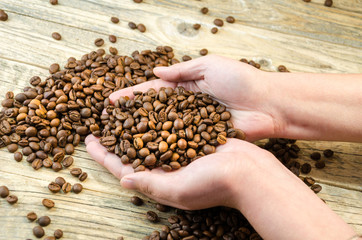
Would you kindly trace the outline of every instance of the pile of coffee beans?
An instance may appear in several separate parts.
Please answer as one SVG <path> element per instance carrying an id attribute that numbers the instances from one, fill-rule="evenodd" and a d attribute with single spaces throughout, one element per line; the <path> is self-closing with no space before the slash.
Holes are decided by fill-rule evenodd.
<path id="1" fill-rule="evenodd" d="M 212 99 L 208 94 L 197 92 L 188 91 L 182 87 L 174 88 L 161 88 L 158 92 L 152 88 L 145 92 L 134 92 L 135 98 L 121 97 L 114 105 L 107 105 L 106 110 L 107 114 L 100 116 L 104 127 L 100 142 L 109 152 L 113 152 L 121 158 L 122 163 L 126 164 L 131 163 L 135 171 L 140 171 L 160 167 L 166 171 L 175 170 L 187 165 L 198 158 L 215 152 L 215 147 L 226 142 L 227 137 L 236 137 L 240 139 L 245 139 L 245 134 L 240 130 L 233 127 L 230 113 L 225 106 Z"/>

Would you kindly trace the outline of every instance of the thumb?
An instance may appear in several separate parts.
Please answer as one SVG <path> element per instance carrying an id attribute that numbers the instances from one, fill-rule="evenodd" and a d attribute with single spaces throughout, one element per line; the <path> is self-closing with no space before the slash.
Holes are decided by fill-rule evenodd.
<path id="1" fill-rule="evenodd" d="M 204 63 L 205 61 L 205 57 L 201 57 L 194 60 L 191 60 L 186 62 L 178 63 L 174 65 L 167 67 L 157 67 L 153 69 L 154 74 L 160 78 L 167 81 L 174 81 L 178 82 L 183 81 L 191 81 L 200 80 L 204 79 L 204 75 L 206 67 Z"/>

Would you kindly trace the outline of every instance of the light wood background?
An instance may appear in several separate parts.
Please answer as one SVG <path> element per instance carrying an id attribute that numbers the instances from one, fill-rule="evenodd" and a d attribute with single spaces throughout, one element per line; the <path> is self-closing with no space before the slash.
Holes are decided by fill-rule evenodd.
<path id="1" fill-rule="evenodd" d="M 26 85 L 31 76 L 38 75 L 43 78 L 48 75 L 47 67 L 55 61 L 63 65 L 70 56 L 78 57 L 95 49 L 93 42 L 98 37 L 105 39 L 104 49 L 109 47 L 108 34 L 118 36 L 117 43 L 111 45 L 118 48 L 120 54 L 130 54 L 133 50 L 152 49 L 159 45 L 169 45 L 174 48 L 178 58 L 185 54 L 196 58 L 200 49 L 207 48 L 209 53 L 222 55 L 235 59 L 245 57 L 261 63 L 264 70 L 275 70 L 279 64 L 284 64 L 293 72 L 362 73 L 362 0 L 335 0 L 332 8 L 323 6 L 323 0 L 312 0 L 311 4 L 300 0 L 198 0 L 145 0 L 139 5 L 130 0 L 59 0 L 59 5 L 53 6 L 46 0 L 0 0 L 0 8 L 8 12 L 9 20 L 0 24 L 0 97 L 10 90 L 18 92 Z M 2 148 L 0 156 L 0 185 L 7 185 L 13 193 L 19 197 L 19 202 L 11 207 L 4 199 L 0 199 L 0 239 L 20 239 L 33 238 L 32 229 L 36 223 L 27 223 L 26 213 L 33 210 L 39 215 L 49 215 L 52 219 L 52 224 L 45 228 L 47 236 L 59 228 L 64 231 L 64 239 L 115 239 L 120 236 L 130 239 L 140 239 L 166 221 L 168 214 L 160 213 L 163 221 L 159 224 L 151 224 L 146 221 L 144 215 L 147 210 L 153 208 L 154 202 L 148 201 L 143 207 L 134 207 L 128 199 L 136 193 L 121 189 L 118 180 L 91 159 L 82 144 L 75 153 L 75 166 L 88 171 L 89 177 L 84 184 L 85 190 L 80 194 L 50 194 L 46 186 L 58 176 L 62 176 L 72 184 L 78 181 L 66 171 L 55 173 L 47 169 L 34 171 L 25 160 L 19 163 L 13 161 L 13 155 Z M 302 162 L 307 161 L 312 151 L 330 148 L 336 150 L 336 156 L 327 162 L 327 167 L 323 170 L 312 169 L 311 174 L 323 187 L 320 197 L 347 222 L 362 234 L 362 145 L 355 143 L 325 142 L 311 142 L 301 141 L 302 153 Z M 214 35 L 210 33 L 214 18 L 225 18 L 230 15 L 236 17 L 236 24 L 226 24 Z M 147 30 L 144 34 L 128 28 L 128 21 L 146 24 Z M 55 200 L 56 207 L 50 210 L 45 209 L 41 204 L 43 197 Z M 62 40 L 57 42 L 51 38 L 51 32 L 61 32 Z M 120 17 L 120 24 L 114 24 L 109 21 L 111 16 Z M 205 6 L 209 8 L 209 14 L 203 16 L 199 10 Z M 203 26 L 198 32 L 192 29 L 193 23 L 199 23 Z"/>

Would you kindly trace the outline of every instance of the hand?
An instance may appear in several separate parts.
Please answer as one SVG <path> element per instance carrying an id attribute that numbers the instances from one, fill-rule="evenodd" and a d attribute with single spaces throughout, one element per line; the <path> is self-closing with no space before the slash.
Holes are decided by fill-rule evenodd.
<path id="1" fill-rule="evenodd" d="M 195 92 L 200 91 L 207 93 L 226 106 L 231 113 L 234 125 L 245 132 L 248 141 L 253 141 L 264 138 L 273 136 L 275 132 L 275 121 L 271 112 L 265 100 L 268 91 L 261 77 L 261 71 L 247 64 L 234 60 L 218 56 L 208 56 L 185 62 L 179 63 L 169 67 L 158 67 L 154 69 L 154 74 L 162 79 L 154 80 L 115 92 L 110 97 L 111 102 L 115 102 L 120 96 L 133 96 L 133 91 L 138 90 L 145 91 L 151 88 L 169 87 L 184 86 L 187 90 L 191 90 Z"/>

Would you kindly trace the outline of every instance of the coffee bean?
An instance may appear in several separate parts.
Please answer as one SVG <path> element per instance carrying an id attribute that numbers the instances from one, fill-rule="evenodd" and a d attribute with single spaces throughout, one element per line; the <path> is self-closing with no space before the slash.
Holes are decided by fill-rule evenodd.
<path id="1" fill-rule="evenodd" d="M 200 9 L 202 10 L 200 10 L 202 14 L 207 14 L 209 10 L 208 8 L 204 7 L 202 8 Z"/>
<path id="2" fill-rule="evenodd" d="M 8 20 L 8 16 L 6 12 L 5 11 L 0 9 L 0 21 L 7 21 Z"/>
<path id="3" fill-rule="evenodd" d="M 53 162 L 52 167 L 52 169 L 56 172 L 60 171 L 62 169 L 62 165 L 58 162 Z"/>
<path id="4" fill-rule="evenodd" d="M 324 5 L 328 7 L 332 7 L 333 3 L 333 1 L 331 0 L 325 0 Z"/>
<path id="5" fill-rule="evenodd" d="M 136 3 L 142 3 L 143 0 L 132 0 Z"/>
<path id="6" fill-rule="evenodd" d="M 183 61 L 188 61 L 193 59 L 189 56 L 187 54 L 186 56 L 185 54 L 182 58 Z"/>
<path id="7" fill-rule="evenodd" d="M 305 2 L 311 2 L 311 0 L 302 0 Z"/>
<path id="8" fill-rule="evenodd" d="M 52 34 L 52 38 L 59 41 L 60 39 L 61 41 L 61 35 L 57 32 L 53 32 Z"/>
<path id="9" fill-rule="evenodd" d="M 119 23 L 119 18 L 115 17 L 111 17 L 111 22 L 116 24 Z"/>
<path id="10" fill-rule="evenodd" d="M 213 27 L 211 30 L 212 35 L 213 34 L 216 34 L 218 32 L 218 28 L 217 27 Z"/>
<path id="11" fill-rule="evenodd" d="M 87 179 L 88 175 L 86 172 L 82 172 L 79 176 L 80 177 L 78 177 L 80 181 L 85 181 Z"/>
<path id="12" fill-rule="evenodd" d="M 234 23 L 235 22 L 235 18 L 232 16 L 228 16 L 226 19 L 227 22 L 230 23 Z"/>
<path id="13" fill-rule="evenodd" d="M 79 177 L 81 175 L 82 171 L 80 168 L 74 168 L 70 170 L 70 174 L 74 176 L 75 177 Z"/>
<path id="14" fill-rule="evenodd" d="M 43 239 L 45 240 L 53 240 L 57 239 L 53 236 L 48 236 Z"/>
<path id="15" fill-rule="evenodd" d="M 23 159 L 23 156 L 21 152 L 17 152 L 15 153 L 14 154 L 14 161 L 15 159 L 18 163 L 19 162 Z"/>
<path id="16" fill-rule="evenodd" d="M 319 169 L 323 169 L 325 166 L 325 161 L 323 160 L 319 160 L 315 163 L 315 167 Z"/>
<path id="17" fill-rule="evenodd" d="M 331 149 L 327 149 L 323 151 L 323 155 L 328 158 L 331 158 L 334 154 L 334 153 Z"/>
<path id="18" fill-rule="evenodd" d="M 73 185 L 73 189 L 72 189 L 74 193 L 78 194 L 79 193 L 83 190 L 83 186 L 81 184 L 77 183 Z"/>
<path id="19" fill-rule="evenodd" d="M 41 226 L 37 226 L 33 228 L 33 232 L 34 236 L 38 238 L 42 238 L 45 234 L 44 230 Z"/>
<path id="20" fill-rule="evenodd" d="M 9 189 L 5 186 L 0 186 L 0 197 L 2 198 L 6 198 L 9 194 Z"/>
<path id="21" fill-rule="evenodd" d="M 319 160 L 321 158 L 321 154 L 318 152 L 313 152 L 310 156 L 311 159 L 315 160 Z"/>
<path id="22" fill-rule="evenodd" d="M 156 209 L 161 212 L 168 212 L 170 209 L 168 206 L 158 203 L 156 203 Z"/>
<path id="23" fill-rule="evenodd" d="M 219 19 L 215 19 L 213 23 L 217 26 L 222 27 L 224 23 L 223 24 L 223 20 Z"/>
<path id="24" fill-rule="evenodd" d="M 66 182 L 67 183 L 64 183 L 62 187 L 62 191 L 65 193 L 69 193 L 71 191 L 72 187 L 70 183 Z"/>
<path id="25" fill-rule="evenodd" d="M 54 231 L 54 237 L 57 239 L 59 239 L 63 237 L 63 231 L 60 229 L 58 229 Z"/>
<path id="26" fill-rule="evenodd" d="M 37 214 L 34 212 L 29 212 L 27 215 L 27 219 L 32 222 L 36 220 L 37 218 Z"/>
<path id="27" fill-rule="evenodd" d="M 43 165 L 43 163 L 41 159 L 38 158 L 34 160 L 31 165 L 32 165 L 33 169 L 35 170 L 39 170 Z"/>
<path id="28" fill-rule="evenodd" d="M 52 192 L 55 193 L 59 192 L 61 188 L 60 185 L 56 184 L 58 183 L 52 182 L 48 185 L 48 189 Z"/>
<path id="29" fill-rule="evenodd" d="M 133 30 L 137 28 L 137 25 L 133 22 L 129 22 L 128 24 L 129 28 L 133 29 Z"/>
<path id="30" fill-rule="evenodd" d="M 311 190 L 316 193 L 319 193 L 322 189 L 322 188 L 319 184 L 315 184 L 311 186 Z"/>
<path id="31" fill-rule="evenodd" d="M 133 196 L 131 199 L 132 204 L 137 205 L 135 206 L 139 206 L 143 205 L 143 200 L 140 198 L 136 196 Z"/>
<path id="32" fill-rule="evenodd" d="M 38 219 L 38 224 L 43 227 L 47 226 L 51 223 L 51 219 L 47 216 L 43 216 Z"/>
<path id="33" fill-rule="evenodd" d="M 227 140 L 226 136 L 225 136 L 222 134 L 218 134 L 217 137 L 217 142 L 222 145 L 223 144 L 225 144 Z"/>
<path id="34" fill-rule="evenodd" d="M 109 35 L 109 40 L 111 43 L 115 43 L 117 41 L 117 37 L 114 35 Z M 118 53 L 114 54 L 115 55 Z"/>
<path id="35" fill-rule="evenodd" d="M 97 38 L 94 42 L 94 44 L 98 47 L 100 47 L 104 44 L 104 40 L 101 38 Z"/>
<path id="36" fill-rule="evenodd" d="M 315 180 L 311 177 L 305 177 L 303 181 L 305 182 L 303 183 L 305 183 L 309 186 L 313 186 L 311 185 L 315 184 Z"/>
<path id="37" fill-rule="evenodd" d="M 50 0 L 49 2 L 53 5 L 57 5 L 58 4 L 58 0 Z"/>
<path id="38" fill-rule="evenodd" d="M 67 158 L 66 156 L 62 162 L 63 167 L 66 168 L 70 167 L 73 163 L 74 161 L 73 157 L 69 156 Z"/>
<path id="39" fill-rule="evenodd" d="M 287 68 L 283 65 L 279 65 L 278 67 L 278 71 L 281 72 L 288 72 Z"/>
<path id="40" fill-rule="evenodd" d="M 146 28 L 144 24 L 138 24 L 137 27 L 138 30 L 143 33 L 144 32 L 146 31 Z"/>
<path id="41" fill-rule="evenodd" d="M 148 211 L 146 214 L 147 219 L 151 222 L 155 223 L 159 221 L 159 217 L 158 217 L 157 213 L 156 213 L 152 211 Z"/>
<path id="42" fill-rule="evenodd" d="M 7 202 L 10 204 L 14 204 L 18 202 L 18 197 L 14 195 L 8 195 L 6 198 Z"/>
<path id="43" fill-rule="evenodd" d="M 304 163 L 301 167 L 301 172 L 305 174 L 306 174 L 310 173 L 311 169 L 311 165 L 307 163 Z"/>
<path id="44" fill-rule="evenodd" d="M 197 23 L 193 25 L 193 27 L 195 30 L 199 30 L 201 26 L 201 25 Z"/>
<path id="45" fill-rule="evenodd" d="M 55 179 L 55 183 L 59 185 L 61 188 L 64 184 L 65 183 L 66 183 L 65 179 L 62 177 L 58 177 Z"/>
<path id="46" fill-rule="evenodd" d="M 200 55 L 203 56 L 207 55 L 208 54 L 208 50 L 206 49 L 201 49 L 200 51 Z"/>
<path id="47" fill-rule="evenodd" d="M 17 151 L 18 149 L 18 145 L 14 143 L 7 146 L 9 152 L 13 153 Z"/>
<path id="48" fill-rule="evenodd" d="M 54 201 L 53 201 L 49 199 L 43 199 L 42 202 L 43 205 L 48 208 L 53 208 L 55 204 Z"/>

